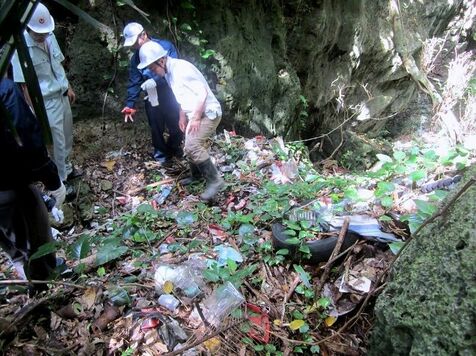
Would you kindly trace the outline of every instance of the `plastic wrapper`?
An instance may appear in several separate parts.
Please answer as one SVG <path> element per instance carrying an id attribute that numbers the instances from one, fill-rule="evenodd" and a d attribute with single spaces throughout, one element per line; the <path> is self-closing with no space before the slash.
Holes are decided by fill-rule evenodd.
<path id="1" fill-rule="evenodd" d="M 205 318 L 212 326 L 218 327 L 223 320 L 234 310 L 240 306 L 245 300 L 242 294 L 235 288 L 233 284 L 229 282 L 225 282 L 225 284 L 214 290 L 211 295 L 204 300 L 202 304 L 202 310 Z"/>
<path id="2" fill-rule="evenodd" d="M 204 283 L 201 271 L 206 267 L 204 260 L 202 263 L 201 259 L 192 258 L 180 265 L 175 266 L 167 265 L 162 265 L 157 268 L 155 275 L 156 290 L 158 294 L 164 294 L 164 285 L 167 281 L 172 283 L 174 290 L 175 291 L 189 298 L 194 298 L 201 294 L 204 284 Z"/>

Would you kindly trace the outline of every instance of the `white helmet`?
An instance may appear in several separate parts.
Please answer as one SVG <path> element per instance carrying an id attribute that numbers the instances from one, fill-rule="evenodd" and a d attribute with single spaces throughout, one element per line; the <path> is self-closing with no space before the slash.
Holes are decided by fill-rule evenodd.
<path id="1" fill-rule="evenodd" d="M 52 32 L 55 28 L 55 23 L 46 6 L 41 3 L 38 3 L 34 12 L 29 21 L 27 25 L 29 29 L 37 33 L 43 34 Z"/>
<path id="2" fill-rule="evenodd" d="M 163 57 L 167 56 L 167 51 L 159 44 L 153 41 L 149 41 L 144 44 L 140 47 L 139 54 L 140 62 L 137 68 L 142 69 L 146 68 L 147 66 Z"/>
<path id="3" fill-rule="evenodd" d="M 124 46 L 132 46 L 137 40 L 137 38 L 144 30 L 143 26 L 138 23 L 134 22 L 127 24 L 123 31 L 123 35 L 125 39 Z"/>

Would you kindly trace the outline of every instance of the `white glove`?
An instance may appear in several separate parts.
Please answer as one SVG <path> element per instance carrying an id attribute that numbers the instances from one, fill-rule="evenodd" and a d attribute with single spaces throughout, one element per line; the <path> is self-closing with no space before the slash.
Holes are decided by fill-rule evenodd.
<path id="1" fill-rule="evenodd" d="M 63 183 L 61 183 L 61 185 L 57 190 L 51 191 L 50 190 L 50 194 L 54 197 L 56 201 L 55 206 L 56 207 L 59 209 L 60 209 L 62 204 L 64 203 L 66 195 L 66 189 Z"/>
<path id="2" fill-rule="evenodd" d="M 62 223 L 64 219 L 64 215 L 63 211 L 55 206 L 53 208 L 51 212 L 53 217 L 56 222 L 61 224 Z"/>
<path id="3" fill-rule="evenodd" d="M 152 79 L 148 79 L 148 80 L 144 82 L 141 86 L 143 90 L 147 91 L 148 96 L 145 98 L 149 100 L 149 101 L 153 107 L 158 106 L 159 104 L 157 94 L 156 86 L 156 82 Z"/>
<path id="4" fill-rule="evenodd" d="M 141 88 L 145 91 L 147 91 L 151 89 L 155 89 L 156 87 L 156 83 L 154 79 L 147 79 L 142 85 L 141 83 Z"/>

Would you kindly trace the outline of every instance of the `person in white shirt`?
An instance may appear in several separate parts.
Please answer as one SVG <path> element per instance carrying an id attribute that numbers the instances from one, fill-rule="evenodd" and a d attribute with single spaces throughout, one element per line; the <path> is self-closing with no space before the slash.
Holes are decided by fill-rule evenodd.
<path id="1" fill-rule="evenodd" d="M 207 183 L 205 191 L 201 194 L 201 198 L 206 201 L 212 200 L 225 184 L 218 171 L 211 159 L 206 146 L 206 142 L 215 132 L 221 120 L 222 112 L 220 104 L 213 93 L 201 72 L 190 62 L 180 59 L 169 57 L 166 50 L 158 43 L 150 41 L 141 46 L 139 54 L 140 61 L 138 69 L 148 68 L 160 76 L 166 78 L 180 106 L 180 113 L 179 126 L 185 133 L 184 153 L 190 164 L 192 175 L 191 180 L 199 178 L 199 173 L 204 177 Z M 148 88 L 153 87 L 157 84 L 152 78 L 143 84 Z"/>

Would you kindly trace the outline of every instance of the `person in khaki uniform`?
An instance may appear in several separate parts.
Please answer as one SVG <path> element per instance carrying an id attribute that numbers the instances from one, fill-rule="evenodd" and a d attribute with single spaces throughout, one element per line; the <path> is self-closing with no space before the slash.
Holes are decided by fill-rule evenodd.
<path id="1" fill-rule="evenodd" d="M 224 186 L 224 182 L 210 157 L 205 143 L 215 132 L 221 120 L 222 112 L 220 104 L 211 90 L 203 75 L 194 65 L 187 61 L 169 57 L 166 50 L 160 44 L 151 41 L 142 45 L 139 52 L 140 63 L 138 69 L 148 68 L 160 76 L 166 78 L 180 106 L 179 126 L 185 133 L 184 153 L 189 162 L 192 174 L 192 179 L 197 179 L 201 173 L 207 182 L 206 190 L 201 194 L 201 198 L 207 201 L 212 200 L 215 196 Z M 156 83 L 152 78 L 143 83 L 145 88 L 155 87 Z"/>
<path id="2" fill-rule="evenodd" d="M 29 21 L 24 36 L 35 71 L 37 76 L 53 138 L 53 159 L 58 169 L 60 179 L 65 182 L 82 174 L 78 171 L 74 170 L 69 158 L 72 148 L 73 139 L 71 103 L 75 101 L 75 94 L 68 82 L 62 63 L 65 58 L 52 31 L 55 27 L 55 23 L 47 8 L 39 2 Z M 32 108 L 17 53 L 12 57 L 13 77 L 14 81 L 21 84 L 26 99 Z"/>

